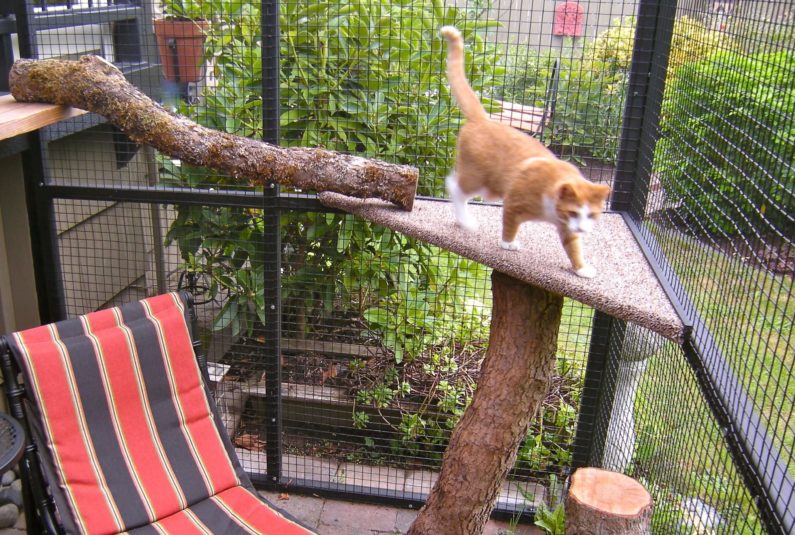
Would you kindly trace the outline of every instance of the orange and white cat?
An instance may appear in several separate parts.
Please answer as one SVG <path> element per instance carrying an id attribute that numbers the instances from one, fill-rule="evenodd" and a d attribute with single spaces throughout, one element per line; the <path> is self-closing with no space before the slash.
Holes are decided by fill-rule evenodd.
<path id="1" fill-rule="evenodd" d="M 514 128 L 491 120 L 466 79 L 464 68 L 464 53 L 462 35 L 454 26 L 444 26 L 440 33 L 448 42 L 447 73 L 453 95 L 466 120 L 459 133 L 454 171 L 448 176 L 446 183 L 458 224 L 467 230 L 477 229 L 477 222 L 467 209 L 467 202 L 476 196 L 489 200 L 503 199 L 502 247 L 509 250 L 518 250 L 516 236 L 521 223 L 531 220 L 547 221 L 556 225 L 561 241 L 576 274 L 590 279 L 596 275 L 596 270 L 583 259 L 580 235 L 592 230 L 595 221 L 602 213 L 610 188 L 605 185 L 594 184 L 585 179 L 576 167 L 559 159 L 539 141 Z"/>

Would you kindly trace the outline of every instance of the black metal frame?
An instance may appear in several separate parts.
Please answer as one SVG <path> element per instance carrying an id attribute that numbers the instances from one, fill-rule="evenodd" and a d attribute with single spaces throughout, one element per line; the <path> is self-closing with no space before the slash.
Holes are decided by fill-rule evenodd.
<path id="1" fill-rule="evenodd" d="M 263 484 L 269 488 L 275 488 L 281 483 L 282 467 L 282 382 L 280 361 L 281 357 L 282 302 L 281 295 L 281 228 L 280 223 L 282 211 L 279 203 L 280 193 L 278 185 L 271 182 L 266 189 L 260 205 L 263 209 L 264 236 L 265 294 L 264 299 L 266 310 L 264 361 L 266 374 L 266 420 L 265 424 L 267 476 Z M 279 0 L 263 0 L 261 11 L 262 45 L 262 88 L 263 104 L 262 113 L 264 137 L 263 141 L 276 145 L 280 143 L 280 109 L 279 8 Z"/>

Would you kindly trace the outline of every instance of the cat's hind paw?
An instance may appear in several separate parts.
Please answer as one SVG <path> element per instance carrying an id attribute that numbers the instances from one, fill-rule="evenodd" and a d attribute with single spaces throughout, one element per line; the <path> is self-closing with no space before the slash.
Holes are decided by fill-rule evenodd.
<path id="1" fill-rule="evenodd" d="M 517 251 L 521 248 L 520 247 L 517 241 L 505 242 L 507 241 L 501 241 L 500 244 L 503 249 L 513 251 Z"/>
<path id="2" fill-rule="evenodd" d="M 585 278 L 594 278 L 597 274 L 596 270 L 593 266 L 587 265 L 579 269 L 574 272 L 579 276 Z"/>

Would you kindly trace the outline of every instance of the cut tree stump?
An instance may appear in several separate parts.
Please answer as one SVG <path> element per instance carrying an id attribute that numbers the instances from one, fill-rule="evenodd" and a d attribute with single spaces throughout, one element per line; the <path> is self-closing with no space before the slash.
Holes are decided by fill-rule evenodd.
<path id="1" fill-rule="evenodd" d="M 408 531 L 408 535 L 478 535 L 482 533 L 495 503 L 501 486 L 515 460 L 519 446 L 548 391 L 550 378 L 554 370 L 557 341 L 563 301 L 562 297 L 495 271 L 492 275 L 493 309 L 489 344 L 481 369 L 481 374 L 472 402 L 453 431 L 443 459 L 441 473 L 425 505 Z"/>
<path id="2" fill-rule="evenodd" d="M 653 506 L 651 496 L 643 486 L 635 480 L 625 475 L 596 468 L 579 468 L 572 476 L 565 505 L 566 515 L 566 535 L 586 535 L 597 534 L 610 535 L 651 534 L 650 525 Z"/>
<path id="3" fill-rule="evenodd" d="M 9 74 L 10 91 L 18 102 L 35 102 L 71 106 L 102 115 L 126 134 L 133 142 L 149 145 L 169 156 L 191 165 L 212 168 L 253 185 L 277 184 L 302 190 L 329 191 L 360 198 L 378 197 L 410 211 L 415 198 L 418 175 L 417 168 L 393 164 L 318 148 L 285 148 L 207 128 L 167 110 L 129 83 L 118 68 L 96 56 L 84 56 L 78 61 L 50 59 L 42 60 L 19 59 L 15 62 Z"/>

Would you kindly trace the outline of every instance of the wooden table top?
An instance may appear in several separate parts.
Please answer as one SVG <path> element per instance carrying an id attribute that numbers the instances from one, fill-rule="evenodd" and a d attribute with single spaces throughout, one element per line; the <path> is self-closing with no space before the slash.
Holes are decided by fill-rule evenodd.
<path id="1" fill-rule="evenodd" d="M 30 103 L 21 103 L 16 101 L 11 94 L 0 96 L 0 141 L 8 139 L 37 130 L 46 126 L 54 124 L 60 121 L 88 113 L 80 109 L 64 106 L 48 104 Z"/>

